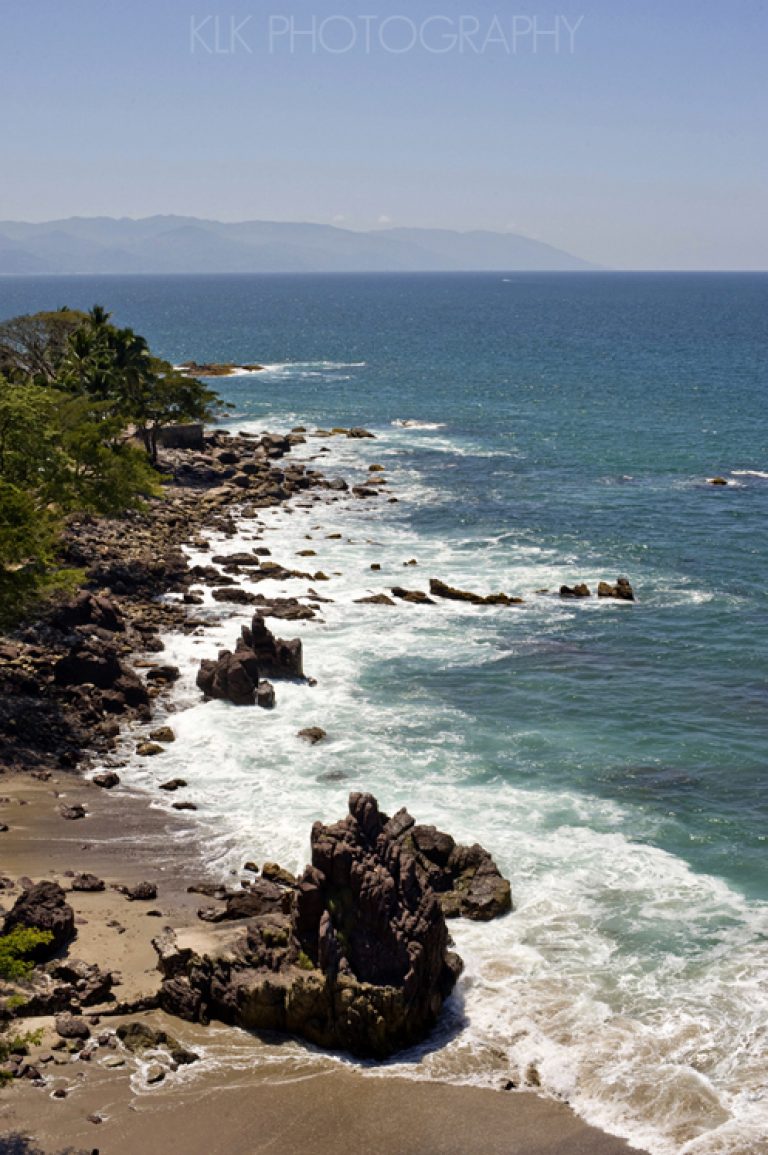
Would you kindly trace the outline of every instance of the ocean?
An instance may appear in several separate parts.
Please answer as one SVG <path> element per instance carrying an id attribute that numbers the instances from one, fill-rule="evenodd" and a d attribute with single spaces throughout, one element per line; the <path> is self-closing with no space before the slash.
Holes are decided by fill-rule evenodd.
<path id="1" fill-rule="evenodd" d="M 279 684 L 273 713 L 201 702 L 194 685 L 196 662 L 234 641 L 246 613 L 211 602 L 196 610 L 211 622 L 198 636 L 167 638 L 166 657 L 182 666 L 172 721 L 179 738 L 160 759 L 134 760 L 121 774 L 143 788 L 183 771 L 204 826 L 211 869 L 224 877 L 250 857 L 299 869 L 307 859 L 310 825 L 342 817 L 350 789 L 371 790 L 387 812 L 405 805 L 416 818 L 488 847 L 512 883 L 515 913 L 492 924 L 450 924 L 466 971 L 433 1039 L 383 1068 L 410 1077 L 497 1086 L 536 1070 L 544 1092 L 566 1098 L 583 1117 L 657 1155 L 744 1155 L 768 1151 L 768 535 L 768 274 L 575 274 L 0 278 L 0 318 L 47 307 L 104 305 L 170 360 L 260 362 L 266 370 L 214 383 L 233 407 L 225 424 L 250 431 L 363 425 L 376 439 L 310 438 L 296 453 L 328 473 L 361 483 L 372 463 L 382 464 L 397 502 L 342 496 L 325 507 L 300 500 L 242 525 L 225 550 L 266 543 L 276 561 L 326 573 L 321 620 L 270 624 L 283 636 L 301 635 L 313 687 Z M 526 598 L 520 607 L 360 605 L 354 599 L 398 585 L 426 590 L 431 577 L 480 593 L 501 591 Z M 560 599 L 560 585 L 615 579 L 628 576 L 637 601 Z M 259 592 L 300 595 L 310 581 L 260 582 Z M 327 729 L 328 741 L 310 748 L 295 732 L 312 724 Z"/>

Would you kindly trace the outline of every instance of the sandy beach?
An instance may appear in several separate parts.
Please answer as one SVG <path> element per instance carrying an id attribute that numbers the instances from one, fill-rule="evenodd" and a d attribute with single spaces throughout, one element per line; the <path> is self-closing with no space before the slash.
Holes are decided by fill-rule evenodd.
<path id="1" fill-rule="evenodd" d="M 55 1039 L 52 1018 L 34 1020 L 46 1029 L 41 1045 L 31 1055 L 46 1080 L 43 1088 L 21 1079 L 0 1091 L 0 1152 L 98 1150 L 104 1155 L 130 1155 L 141 1152 L 182 1152 L 186 1155 L 302 1155 L 308 1148 L 325 1155 L 342 1148 L 380 1155 L 513 1155 L 517 1153 L 614 1155 L 631 1150 L 622 1142 L 585 1125 L 564 1105 L 527 1092 L 506 1092 L 381 1077 L 354 1063 L 319 1056 L 297 1043 L 267 1042 L 221 1025 L 200 1028 L 153 1011 L 124 1016 L 100 1013 L 92 1028 L 94 1039 L 137 1017 L 172 1034 L 187 1047 L 201 1049 L 204 1061 L 168 1074 L 159 1087 L 146 1084 L 146 1063 L 121 1048 L 95 1047 L 90 1061 L 50 1048 Z M 152 808 L 149 799 L 118 788 L 107 793 L 72 774 L 53 775 L 47 782 L 7 773 L 2 778 L 0 819 L 10 827 L 1 837 L 4 876 L 54 879 L 68 889 L 68 871 L 90 871 L 106 881 L 104 892 L 68 894 L 76 913 L 78 936 L 68 952 L 119 972 L 122 980 L 114 995 L 123 1003 L 151 995 L 159 985 L 151 939 L 165 924 L 199 938 L 201 949 L 210 930 L 195 917 L 202 896 L 186 892 L 188 885 L 205 881 L 196 861 L 194 816 L 169 814 Z M 110 884 L 131 885 L 146 879 L 158 883 L 157 900 L 131 903 Z M 61 801 L 85 803 L 87 818 L 68 822 L 58 813 Z M 9 909 L 18 887 L 4 893 L 3 905 Z"/>

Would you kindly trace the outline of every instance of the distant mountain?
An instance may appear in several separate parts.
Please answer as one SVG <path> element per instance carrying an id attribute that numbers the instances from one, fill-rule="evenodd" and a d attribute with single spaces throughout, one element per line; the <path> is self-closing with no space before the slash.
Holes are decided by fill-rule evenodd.
<path id="1" fill-rule="evenodd" d="M 156 216 L 137 220 L 126 218 L 73 218 L 42 223 L 0 222 L 0 274 L 209 273 L 313 272 L 530 271 L 562 271 L 595 269 L 590 263 L 544 243 L 517 234 L 482 231 L 458 232 L 440 229 L 393 228 L 361 233 L 328 225 L 259 221 L 232 223 L 178 216 Z"/>

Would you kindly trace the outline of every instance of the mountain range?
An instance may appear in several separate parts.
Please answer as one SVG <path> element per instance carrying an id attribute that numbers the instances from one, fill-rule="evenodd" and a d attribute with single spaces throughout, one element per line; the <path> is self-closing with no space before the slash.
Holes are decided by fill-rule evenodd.
<path id="1" fill-rule="evenodd" d="M 306 272 L 549 271 L 590 270 L 597 266 L 540 241 L 517 234 L 477 230 L 464 232 L 423 228 L 389 228 L 360 232 L 329 225 L 263 221 L 225 222 L 181 216 L 166 215 L 143 218 L 78 217 L 39 223 L 0 221 L 0 275 L 39 274 L 180 274 Z"/>

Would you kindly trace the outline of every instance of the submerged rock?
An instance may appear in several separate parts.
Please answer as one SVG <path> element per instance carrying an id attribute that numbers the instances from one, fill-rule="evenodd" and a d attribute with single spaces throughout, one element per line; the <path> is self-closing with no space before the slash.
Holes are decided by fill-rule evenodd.
<path id="1" fill-rule="evenodd" d="M 435 603 L 427 594 L 419 590 L 409 590 L 402 587 L 392 587 L 391 591 L 394 596 L 409 603 L 434 605 Z"/>
<path id="2" fill-rule="evenodd" d="M 314 726 L 304 728 L 296 733 L 298 737 L 314 745 L 327 737 L 327 733 L 322 727 Z"/>
<path id="3" fill-rule="evenodd" d="M 452 587 L 438 579 L 432 578 L 430 582 L 430 593 L 445 599 L 462 601 L 477 605 L 518 605 L 523 603 L 523 598 L 515 597 L 502 593 L 482 595 Z M 408 562 L 407 565 L 416 563 Z"/>
<path id="4" fill-rule="evenodd" d="M 352 793 L 347 817 L 331 826 L 315 823 L 311 835 L 312 863 L 297 880 L 280 878 L 287 886 L 260 879 L 241 893 L 228 896 L 226 909 L 205 914 L 206 919 L 249 918 L 243 935 L 233 944 L 230 936 L 220 954 L 199 956 L 189 948 L 179 949 L 169 929 L 155 944 L 163 977 L 159 1003 L 165 1010 L 193 1020 L 216 1018 L 251 1029 L 281 1031 L 299 1035 L 322 1046 L 380 1058 L 422 1039 L 430 1031 L 461 970 L 461 960 L 451 952 L 441 897 L 455 895 L 456 913 L 486 919 L 511 908 L 508 885 L 482 847 L 462 847 L 434 827 L 418 826 L 404 809 L 389 819 L 370 794 Z"/>

